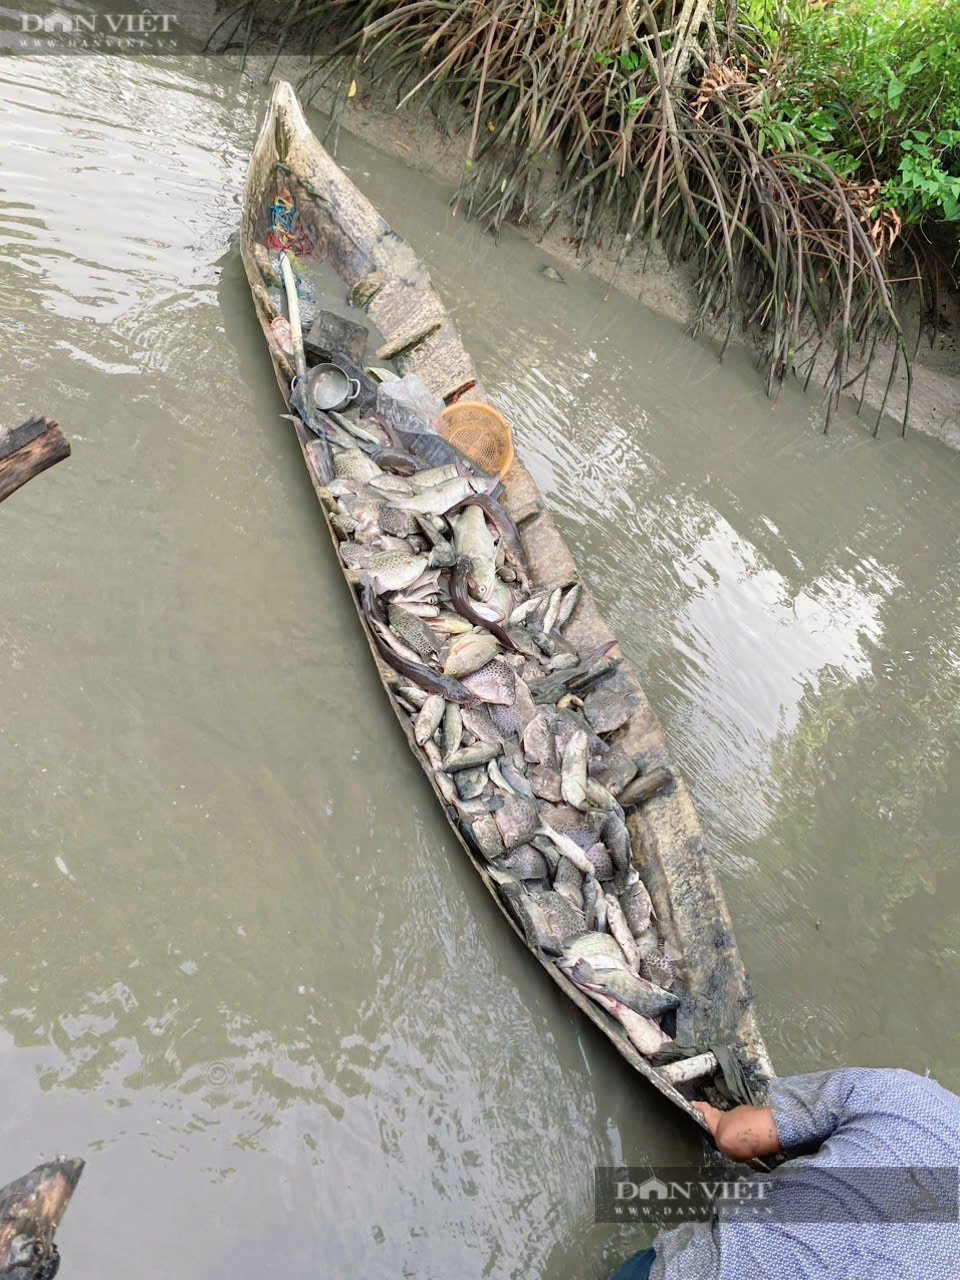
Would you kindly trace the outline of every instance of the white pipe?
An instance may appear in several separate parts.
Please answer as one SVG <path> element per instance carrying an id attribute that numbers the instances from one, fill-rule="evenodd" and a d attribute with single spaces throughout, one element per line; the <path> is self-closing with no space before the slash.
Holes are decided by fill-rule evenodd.
<path id="1" fill-rule="evenodd" d="M 280 266 L 285 288 L 289 315 L 289 322 L 293 344 L 295 369 L 299 377 L 306 375 L 306 363 L 298 298 L 293 270 L 286 249 L 280 253 Z"/>
<path id="2" fill-rule="evenodd" d="M 702 1077 L 714 1074 L 719 1068 L 718 1062 L 713 1052 L 707 1052 L 669 1064 L 659 1069 L 659 1073 L 663 1079 L 675 1086 L 691 1082 Z"/>

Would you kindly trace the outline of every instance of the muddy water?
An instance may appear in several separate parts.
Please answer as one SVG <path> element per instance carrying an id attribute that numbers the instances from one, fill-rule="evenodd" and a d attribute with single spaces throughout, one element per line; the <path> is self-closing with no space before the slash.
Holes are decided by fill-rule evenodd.
<path id="1" fill-rule="evenodd" d="M 0 692 L 4 858 L 0 1003 L 3 1178 L 57 1149 L 86 1155 L 90 1166 L 62 1233 L 66 1275 L 107 1280 L 293 1274 L 323 1262 L 325 1274 L 599 1277 L 645 1236 L 591 1225 L 594 1165 L 687 1161 L 698 1140 L 540 978 L 461 859 L 382 701 L 258 337 L 231 237 L 262 94 L 212 62 L 74 59 L 0 62 L 0 366 L 6 422 L 39 408 L 63 423 L 75 455 L 4 504 Z M 498 247 L 448 212 L 441 189 L 346 137 L 340 154 L 356 180 L 427 259 L 496 400 L 511 414 L 522 449 L 663 718 L 679 765 L 693 786 L 724 881 L 774 1059 L 782 1072 L 848 1063 L 909 1065 L 960 1088 L 953 1000 L 960 901 L 954 834 L 960 822 L 960 616 L 954 531 L 960 518 L 960 459 L 926 440 L 873 439 L 847 414 L 825 441 L 800 394 L 767 404 L 745 357 L 718 364 L 674 328 L 587 278 L 557 286 L 538 275 L 541 253 L 509 235 Z"/>

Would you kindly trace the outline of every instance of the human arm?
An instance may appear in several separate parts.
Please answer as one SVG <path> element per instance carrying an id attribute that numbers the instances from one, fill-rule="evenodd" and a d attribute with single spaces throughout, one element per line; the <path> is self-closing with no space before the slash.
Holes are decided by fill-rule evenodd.
<path id="1" fill-rule="evenodd" d="M 771 1107 L 758 1107 L 740 1104 L 729 1111 L 723 1111 L 704 1102 L 693 1102 L 693 1106 L 703 1118 L 719 1151 L 733 1161 L 744 1162 L 778 1153 L 782 1149 Z"/>
<path id="2" fill-rule="evenodd" d="M 855 1068 L 815 1073 L 791 1077 L 775 1077 L 769 1082 L 767 1107 L 738 1106 L 723 1112 L 705 1103 L 693 1104 L 703 1117 L 719 1150 L 731 1159 L 744 1160 L 777 1153 L 816 1149 L 845 1123 L 875 1108 L 877 1097 L 886 1094 L 896 1097 L 903 1092 L 905 1080 L 913 1079 L 907 1072 Z"/>

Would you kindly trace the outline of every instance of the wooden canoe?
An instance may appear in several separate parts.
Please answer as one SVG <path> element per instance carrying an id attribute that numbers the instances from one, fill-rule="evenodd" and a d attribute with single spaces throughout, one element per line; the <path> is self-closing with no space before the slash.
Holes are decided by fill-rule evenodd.
<path id="1" fill-rule="evenodd" d="M 349 290 L 375 272 L 386 282 L 369 309 L 401 373 L 415 372 L 434 394 L 448 401 L 468 387 L 470 400 L 485 399 L 482 383 L 421 261 L 334 162 L 311 131 L 290 84 L 276 84 L 252 155 L 244 194 L 241 247 L 243 261 L 280 387 L 286 400 L 294 370 L 271 325 L 283 311 L 265 285 L 262 271 L 268 212 L 282 187 L 290 191 L 311 245 Z M 729 914 L 689 792 L 677 776 L 671 785 L 628 814 L 634 861 L 654 901 L 660 930 L 683 958 L 698 1049 L 720 1051 L 720 1058 L 735 1064 L 752 1095 L 762 1099 L 772 1069 L 754 1013 Z M 554 587 L 579 581 L 576 566 L 531 477 L 518 458 L 504 478 L 501 501 L 519 527 L 533 585 Z M 608 1038 L 639 1073 L 698 1123 L 702 1123 L 689 1102 L 720 1081 L 719 1073 L 676 1085 L 636 1051 L 619 1025 L 539 953 L 533 952 L 553 981 Z M 664 734 L 639 684 L 624 661 L 638 705 L 631 719 L 617 732 L 618 745 L 640 765 L 641 776 L 669 764 Z M 583 585 L 580 603 L 565 635 L 583 652 L 616 641 Z M 353 591 L 361 624 L 394 711 L 444 810 L 451 816 L 422 753 L 415 745 L 409 715 L 395 698 L 396 674 L 380 657 Z M 318 497 L 323 490 L 315 435 L 294 415 L 296 434 Z M 451 819 L 451 831 L 521 940 L 524 936 L 501 901 L 483 859 L 474 852 Z M 339 540 L 323 507 L 335 548 Z"/>

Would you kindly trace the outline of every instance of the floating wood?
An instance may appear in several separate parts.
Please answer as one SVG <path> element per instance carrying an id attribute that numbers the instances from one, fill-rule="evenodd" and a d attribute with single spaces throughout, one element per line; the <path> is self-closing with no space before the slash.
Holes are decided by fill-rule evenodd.
<path id="1" fill-rule="evenodd" d="M 0 430 L 0 502 L 5 499 L 35 476 L 70 455 L 71 448 L 56 423 L 38 415 L 15 428 Z"/>

